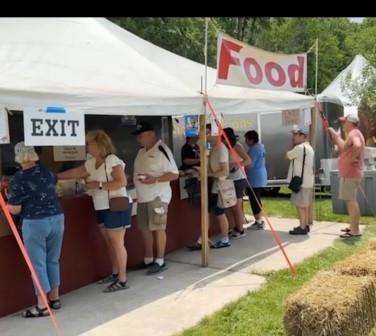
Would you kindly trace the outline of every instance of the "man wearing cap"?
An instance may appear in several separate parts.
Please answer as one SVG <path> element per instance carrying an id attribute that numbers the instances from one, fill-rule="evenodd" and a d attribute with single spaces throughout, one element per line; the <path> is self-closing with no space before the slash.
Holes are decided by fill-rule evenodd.
<path id="1" fill-rule="evenodd" d="M 293 148 L 287 152 L 287 157 L 290 161 L 288 176 L 288 180 L 291 181 L 292 177 L 297 176 L 302 177 L 302 182 L 300 190 L 297 192 L 292 192 L 291 197 L 291 201 L 296 207 L 298 211 L 300 225 L 289 231 L 290 235 L 306 235 L 309 231 L 309 209 L 312 203 L 314 180 L 314 171 L 313 167 L 314 161 L 314 151 L 307 139 L 308 133 L 308 127 L 304 126 L 297 126 L 292 131 L 292 138 Z"/>
<path id="2" fill-rule="evenodd" d="M 178 170 L 171 151 L 157 136 L 152 126 L 146 122 L 141 122 L 136 125 L 136 131 L 132 133 L 136 135 L 138 143 L 142 146 L 137 155 L 134 164 L 134 175 L 133 179 L 137 194 L 137 221 L 142 233 L 144 242 L 145 252 L 143 267 L 148 268 L 147 275 L 154 274 L 167 270 L 167 266 L 164 260 L 164 256 L 166 244 L 166 231 L 168 204 L 170 204 L 172 193 L 169 182 L 175 180 L 179 177 Z M 157 253 L 155 260 L 153 253 L 153 243 L 155 239 Z"/>
<path id="3" fill-rule="evenodd" d="M 197 144 L 198 140 L 198 136 L 196 135 L 186 136 L 186 142 L 183 146 L 181 150 L 181 154 L 182 166 L 179 168 L 184 171 L 191 169 L 196 166 L 200 166 L 200 152 L 199 147 Z"/>
<path id="4" fill-rule="evenodd" d="M 339 237 L 344 238 L 348 238 L 360 236 L 359 225 L 360 212 L 357 197 L 357 191 L 364 173 L 364 153 L 365 141 L 363 136 L 358 128 L 359 122 L 358 116 L 355 114 L 350 114 L 345 117 L 340 118 L 344 130 L 347 134 L 347 139 L 343 140 L 337 132 L 332 127 L 328 128 L 328 131 L 331 136 L 332 141 L 338 146 L 339 152 L 338 165 L 340 181 L 339 182 L 339 198 L 345 201 L 351 221 L 349 228 L 343 230 L 345 233 Z"/>

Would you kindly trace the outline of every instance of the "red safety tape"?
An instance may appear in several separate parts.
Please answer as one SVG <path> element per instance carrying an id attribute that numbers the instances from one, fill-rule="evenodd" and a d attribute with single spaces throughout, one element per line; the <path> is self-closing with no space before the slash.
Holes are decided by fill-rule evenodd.
<path id="1" fill-rule="evenodd" d="M 43 301 L 47 308 L 52 322 L 55 329 L 57 335 L 61 335 L 60 329 L 56 318 L 48 304 L 47 296 L 42 287 L 37 274 L 35 270 L 28 254 L 25 248 L 12 217 L 8 209 L 5 201 L 2 194 L 0 192 L 0 205 L 11 229 L 15 237 L 22 254 L 31 273 L 38 290 L 42 297 Z"/>
<path id="2" fill-rule="evenodd" d="M 243 167 L 241 165 L 240 159 L 238 153 L 234 150 L 229 141 L 225 133 L 224 133 L 222 124 L 218 121 L 217 115 L 212 105 L 207 96 L 206 97 L 206 101 L 211 113 L 217 124 L 219 128 L 219 134 L 223 136 L 228 146 L 231 155 L 236 164 L 240 168 L 244 178 L 245 178 L 250 189 L 253 194 L 255 199 L 263 213 L 266 220 L 271 231 L 273 238 L 277 244 L 287 263 L 291 272 L 293 276 L 297 275 L 297 271 L 295 267 L 288 257 L 286 252 L 278 235 L 271 223 L 270 219 L 265 210 L 261 204 L 258 200 L 252 187 L 248 180 Z"/>

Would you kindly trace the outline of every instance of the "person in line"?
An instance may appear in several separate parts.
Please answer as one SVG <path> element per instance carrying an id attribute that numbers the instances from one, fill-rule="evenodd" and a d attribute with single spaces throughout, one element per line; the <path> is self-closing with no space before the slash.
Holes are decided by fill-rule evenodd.
<path id="1" fill-rule="evenodd" d="M 307 138 L 308 136 L 308 128 L 305 126 L 293 128 L 292 135 L 292 140 L 293 148 L 287 152 L 287 158 L 290 160 L 290 164 L 288 174 L 288 179 L 290 182 L 293 176 L 301 176 L 303 170 L 303 177 L 301 187 L 298 193 L 292 191 L 291 198 L 291 203 L 297 207 L 298 214 L 300 225 L 289 231 L 290 235 L 305 235 L 310 231 L 309 222 L 309 212 L 313 199 L 314 175 L 314 151 Z"/>
<path id="2" fill-rule="evenodd" d="M 209 182 L 208 180 L 209 199 L 208 201 L 209 213 L 213 213 L 219 224 L 220 228 L 221 237 L 218 241 L 211 245 L 211 248 L 223 248 L 231 246 L 229 239 L 229 224 L 225 213 L 225 209 L 220 207 L 219 203 L 218 188 L 218 181 L 221 179 L 226 179 L 229 174 L 229 153 L 227 147 L 223 144 L 219 135 L 211 135 L 211 124 L 206 124 L 207 139 L 211 146 L 211 149 L 208 160 L 208 174 Z M 201 236 L 195 243 L 186 246 L 190 251 L 201 250 L 202 246 Z"/>
<path id="3" fill-rule="evenodd" d="M 93 200 L 98 226 L 106 244 L 112 267 L 112 274 L 99 281 L 98 284 L 105 284 L 110 283 L 103 291 L 108 293 L 129 288 L 127 281 L 127 253 L 124 243 L 125 234 L 127 229 L 131 227 L 132 200 L 126 192 L 127 180 L 125 172 L 125 163 L 115 155 L 116 151 L 110 137 L 102 130 L 93 130 L 88 132 L 86 136 L 87 148 L 90 158 L 81 166 L 57 174 L 59 179 L 85 179 L 84 188 L 88 190 Z M 129 203 L 128 209 L 123 211 L 110 211 L 110 199 L 115 197 L 129 197 Z"/>
<path id="4" fill-rule="evenodd" d="M 192 136 L 190 137 L 186 137 L 186 142 L 183 146 L 181 150 L 181 156 L 182 166 L 179 168 L 184 171 L 189 170 L 194 168 L 192 167 L 196 167 L 200 166 L 200 150 L 198 145 L 197 144 L 198 140 L 198 136 Z"/>
<path id="5" fill-rule="evenodd" d="M 365 140 L 358 127 L 359 123 L 358 115 L 354 114 L 350 114 L 345 117 L 340 118 L 344 130 L 347 135 L 346 141 L 342 139 L 333 128 L 327 128 L 333 142 L 338 146 L 339 152 L 338 164 L 340 181 L 339 182 L 339 199 L 344 200 L 345 201 L 350 219 L 350 228 L 344 229 L 345 233 L 339 236 L 342 238 L 348 238 L 361 236 L 359 228 L 360 211 L 357 199 L 357 192 L 364 174 L 364 158 Z"/>
<path id="6" fill-rule="evenodd" d="M 22 234 L 25 246 L 38 277 L 44 292 L 47 294 L 49 306 L 53 309 L 61 309 L 61 304 L 59 296 L 60 276 L 60 259 L 64 230 L 64 215 L 56 193 L 57 178 L 53 172 L 38 163 L 39 158 L 33 146 L 25 146 L 24 141 L 15 145 L 15 161 L 21 165 L 22 169 L 11 179 L 9 189 L 8 209 L 12 214 L 21 216 L 22 226 Z M 34 308 L 28 309 L 23 313 L 24 318 L 49 316 L 48 310 L 36 285 L 34 284 L 37 300 L 37 304 Z"/>
<path id="7" fill-rule="evenodd" d="M 245 221 L 242 204 L 245 191 L 248 185 L 246 176 L 242 168 L 251 164 L 251 160 L 249 156 L 246 152 L 242 144 L 238 141 L 233 129 L 228 127 L 223 130 L 229 142 L 229 145 L 223 135 L 222 137 L 222 141 L 230 151 L 230 169 L 229 178 L 233 180 L 235 188 L 237 200 L 237 204 L 233 207 L 229 208 L 234 219 L 235 226 L 230 236 L 234 239 L 238 239 L 245 236 L 246 234 L 244 227 Z"/>
<path id="8" fill-rule="evenodd" d="M 262 190 L 267 184 L 267 171 L 265 158 L 266 154 L 264 145 L 259 142 L 259 135 L 255 130 L 251 130 L 245 133 L 245 140 L 249 148 L 248 153 L 251 159 L 251 164 L 246 167 L 247 178 L 252 189 L 248 187 L 246 190 L 255 220 L 255 223 L 251 225 L 250 229 L 255 230 L 264 230 L 264 222 L 262 218 L 262 209 L 261 194 Z"/>
<path id="9" fill-rule="evenodd" d="M 166 233 L 168 206 L 171 200 L 172 194 L 170 182 L 178 179 L 179 173 L 171 151 L 166 144 L 159 139 L 152 125 L 146 122 L 141 122 L 136 125 L 136 129 L 133 133 L 136 137 L 137 141 L 142 147 L 138 152 L 134 164 L 134 172 L 133 181 L 136 188 L 137 196 L 137 221 L 138 225 L 141 230 L 144 243 L 144 261 L 138 268 L 147 268 L 147 275 L 157 274 L 167 269 L 167 265 L 164 258 L 167 239 Z M 153 248 L 154 240 L 156 244 L 156 258 L 154 258 Z"/>

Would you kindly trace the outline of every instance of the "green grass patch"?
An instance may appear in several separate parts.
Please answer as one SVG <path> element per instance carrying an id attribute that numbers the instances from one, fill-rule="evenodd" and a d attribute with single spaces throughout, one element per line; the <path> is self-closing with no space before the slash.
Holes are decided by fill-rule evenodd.
<path id="1" fill-rule="evenodd" d="M 263 205 L 266 212 L 268 216 L 272 217 L 291 218 L 297 218 L 297 211 L 295 207 L 291 203 L 289 198 L 289 194 L 282 193 L 280 198 L 262 198 Z M 314 220 L 321 221 L 325 221 L 338 222 L 345 223 L 349 221 L 348 215 L 344 214 L 334 214 L 332 208 L 332 204 L 331 199 L 327 196 L 323 197 L 317 196 L 314 203 Z M 360 224 L 370 224 L 375 222 L 375 216 L 362 216 L 360 220 Z M 250 214 L 251 212 L 250 206 L 248 201 L 244 201 L 244 209 L 245 213 Z"/>
<path id="2" fill-rule="evenodd" d="M 260 289 L 247 295 L 243 298 L 228 305 L 219 312 L 204 320 L 197 326 L 182 333 L 183 336 L 223 336 L 227 335 L 238 336 L 277 336 L 285 335 L 283 327 L 283 304 L 288 295 L 296 291 L 319 271 L 330 269 L 334 263 L 354 253 L 365 245 L 370 237 L 375 236 L 376 232 L 375 217 L 362 217 L 360 223 L 369 224 L 366 231 L 361 240 L 336 241 L 333 246 L 297 265 L 298 275 L 294 278 L 288 270 L 277 271 L 266 274 L 266 284 Z M 287 197 L 283 198 L 264 198 L 263 202 L 269 216 L 292 218 L 297 218 L 296 210 L 291 204 Z M 345 215 L 333 214 L 331 207 L 331 199 L 323 198 L 316 201 L 315 217 L 319 209 L 319 216 L 316 220 L 341 222 L 347 222 L 349 218 Z M 245 212 L 250 213 L 249 205 L 245 202 Z M 376 336 L 376 332 L 372 335 Z"/>

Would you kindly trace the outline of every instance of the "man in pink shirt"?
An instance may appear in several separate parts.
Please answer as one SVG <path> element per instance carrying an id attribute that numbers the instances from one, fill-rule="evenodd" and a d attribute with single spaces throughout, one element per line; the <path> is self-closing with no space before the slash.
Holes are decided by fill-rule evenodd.
<path id="1" fill-rule="evenodd" d="M 363 136 L 358 128 L 359 120 L 357 114 L 350 114 L 345 117 L 339 118 L 347 135 L 345 142 L 333 128 L 328 128 L 328 131 L 331 136 L 331 138 L 337 145 L 339 149 L 339 155 L 338 162 L 340 182 L 339 185 L 339 198 L 345 201 L 351 221 L 349 228 L 343 230 L 345 233 L 339 237 L 344 238 L 358 237 L 361 235 L 359 229 L 359 222 L 360 214 L 359 205 L 357 201 L 357 191 L 364 173 L 364 153 L 365 141 Z"/>

